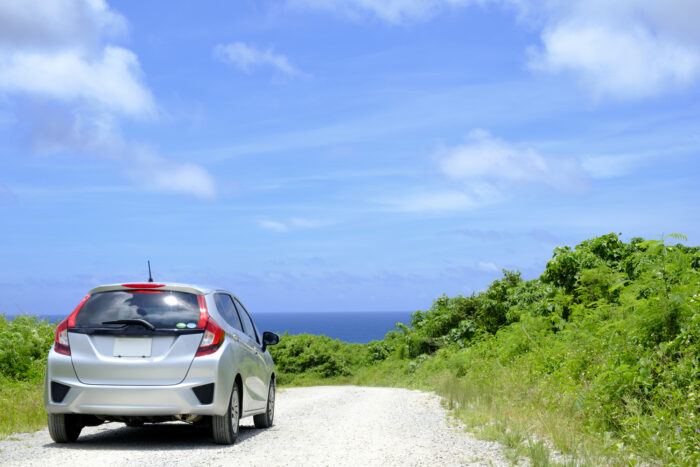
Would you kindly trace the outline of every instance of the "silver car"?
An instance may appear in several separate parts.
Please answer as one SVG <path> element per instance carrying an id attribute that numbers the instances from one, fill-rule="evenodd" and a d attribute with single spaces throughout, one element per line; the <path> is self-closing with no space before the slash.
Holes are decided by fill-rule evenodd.
<path id="1" fill-rule="evenodd" d="M 266 346 L 278 344 L 280 337 L 270 332 L 259 334 L 250 315 L 238 299 L 229 292 L 181 284 L 150 282 L 101 286 L 92 290 L 77 307 L 56 329 L 55 341 L 48 358 L 44 397 L 50 435 L 55 442 L 75 442 L 83 427 L 110 421 L 123 422 L 130 426 L 174 420 L 200 424 L 210 424 L 214 441 L 221 444 L 232 444 L 238 436 L 240 418 L 253 415 L 255 427 L 266 428 L 273 424 L 275 401 L 275 367 Z"/>

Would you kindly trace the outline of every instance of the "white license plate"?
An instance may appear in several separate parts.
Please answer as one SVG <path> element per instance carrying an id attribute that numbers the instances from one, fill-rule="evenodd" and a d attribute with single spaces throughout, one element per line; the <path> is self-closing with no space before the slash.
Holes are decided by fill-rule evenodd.
<path id="1" fill-rule="evenodd" d="M 114 343 L 113 356 L 118 357 L 150 357 L 151 355 L 152 338 L 122 338 L 116 337 Z"/>

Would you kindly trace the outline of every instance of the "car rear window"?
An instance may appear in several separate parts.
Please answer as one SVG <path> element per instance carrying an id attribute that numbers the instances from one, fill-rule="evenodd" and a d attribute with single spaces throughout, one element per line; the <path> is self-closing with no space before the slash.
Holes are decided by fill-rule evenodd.
<path id="1" fill-rule="evenodd" d="M 145 290 L 121 291 L 94 293 L 85 303 L 76 317 L 75 327 L 118 327 L 124 325 L 104 325 L 104 321 L 109 321 L 129 319 L 141 319 L 147 321 L 157 328 L 192 328 L 197 326 L 200 314 L 197 295 L 189 293 L 173 291 L 157 291 Z"/>

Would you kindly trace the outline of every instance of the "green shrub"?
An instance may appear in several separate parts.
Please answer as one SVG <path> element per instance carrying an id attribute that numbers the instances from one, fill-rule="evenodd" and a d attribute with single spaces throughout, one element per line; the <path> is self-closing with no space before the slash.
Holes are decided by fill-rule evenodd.
<path id="1" fill-rule="evenodd" d="M 0 319 L 0 375 L 7 378 L 24 381 L 39 381 L 44 377 L 46 357 L 54 339 L 54 326 L 45 321 L 32 316 L 19 316 L 10 321 L 1 314 Z"/>

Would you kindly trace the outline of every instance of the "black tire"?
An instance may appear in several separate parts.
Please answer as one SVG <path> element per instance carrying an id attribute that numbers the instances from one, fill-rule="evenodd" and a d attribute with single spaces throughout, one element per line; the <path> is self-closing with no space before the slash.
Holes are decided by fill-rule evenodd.
<path id="1" fill-rule="evenodd" d="M 54 442 L 59 443 L 67 443 L 76 441 L 83 427 L 79 415 L 71 414 L 48 414 L 48 423 L 49 433 Z"/>
<path id="2" fill-rule="evenodd" d="M 274 379 L 271 379 L 269 388 L 267 404 L 265 413 L 254 416 L 254 424 L 256 428 L 268 428 L 272 426 L 274 420 L 275 398 L 275 383 Z"/>
<path id="3" fill-rule="evenodd" d="M 229 445 L 233 444 L 237 438 L 239 433 L 240 411 L 240 400 L 238 384 L 234 384 L 227 412 L 221 416 L 212 416 L 211 418 L 213 439 L 215 443 Z"/>
<path id="4" fill-rule="evenodd" d="M 125 422 L 125 424 L 127 427 L 138 428 L 143 427 L 144 423 L 143 421 L 129 421 Z"/>

